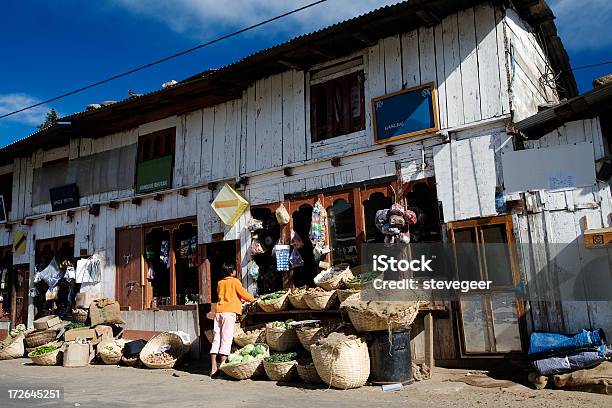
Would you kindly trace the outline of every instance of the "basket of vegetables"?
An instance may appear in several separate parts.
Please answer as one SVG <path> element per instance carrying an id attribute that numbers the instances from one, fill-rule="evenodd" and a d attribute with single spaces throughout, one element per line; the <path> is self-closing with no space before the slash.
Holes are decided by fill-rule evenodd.
<path id="1" fill-rule="evenodd" d="M 257 303 L 262 310 L 266 312 L 275 312 L 285 310 L 289 304 L 288 293 L 287 291 L 278 291 L 268 294 L 264 295 L 260 297 Z"/>
<path id="2" fill-rule="evenodd" d="M 184 355 L 187 350 L 181 338 L 178 334 L 171 332 L 162 332 L 150 339 L 140 352 L 139 357 L 143 364 L 149 368 L 159 369 L 162 368 L 172 368 L 180 358 Z"/>
<path id="3" fill-rule="evenodd" d="M 258 325 L 247 327 L 234 334 L 234 341 L 239 347 L 244 347 L 250 344 L 261 343 L 265 343 L 265 324 Z"/>
<path id="4" fill-rule="evenodd" d="M 62 361 L 62 348 L 63 342 L 53 342 L 37 347 L 27 355 L 32 361 L 34 365 L 49 366 L 60 365 Z"/>
<path id="5" fill-rule="evenodd" d="M 6 360 L 18 358 L 23 357 L 25 350 L 24 341 L 25 335 L 21 332 L 16 333 L 12 333 L 4 340 L 0 344 L 0 360 Z"/>
<path id="6" fill-rule="evenodd" d="M 308 306 L 303 298 L 304 294 L 305 294 L 308 287 L 305 286 L 291 290 L 288 296 L 291 304 L 294 308 L 299 309 L 308 309 Z"/>
<path id="7" fill-rule="evenodd" d="M 377 274 L 370 272 L 364 272 L 364 273 L 357 275 L 349 277 L 345 277 L 344 280 L 345 284 L 348 289 L 358 290 L 362 290 L 366 285 L 374 280 L 377 276 Z"/>
<path id="8" fill-rule="evenodd" d="M 296 360 L 297 356 L 297 352 L 289 352 L 285 353 L 275 353 L 268 357 L 264 358 L 263 364 L 266 374 L 271 381 L 289 381 L 293 379 L 297 373 L 295 368 L 297 364 Z"/>
<path id="9" fill-rule="evenodd" d="M 321 288 L 310 288 L 304 295 L 304 299 L 310 309 L 315 310 L 325 310 L 332 309 L 337 307 L 339 303 L 337 294 L 335 290 L 328 291 Z"/>
<path id="10" fill-rule="evenodd" d="M 312 359 L 308 360 L 298 360 L 298 363 L 296 367 L 297 373 L 299 377 L 304 383 L 311 384 L 316 384 L 323 383 L 317 372 Z"/>
<path id="11" fill-rule="evenodd" d="M 250 344 L 241 349 L 236 352 L 229 355 L 226 361 L 220 368 L 225 374 L 235 379 L 242 380 L 261 375 L 264 373 L 263 364 L 263 359 L 269 356 L 269 349 L 267 345 L 259 343 L 255 344 Z"/>
<path id="12" fill-rule="evenodd" d="M 300 343 L 295 330 L 288 325 L 293 320 L 289 320 L 285 322 L 279 321 L 271 322 L 266 325 L 266 342 L 272 350 L 282 352 L 292 350 L 300 346 Z"/>
<path id="13" fill-rule="evenodd" d="M 318 274 L 314 279 L 314 283 L 319 287 L 327 291 L 330 291 L 338 288 L 344 283 L 342 282 L 352 278 L 353 276 L 348 264 L 343 263 L 325 270 Z"/>
<path id="14" fill-rule="evenodd" d="M 101 361 L 105 364 L 110 365 L 114 365 L 119 364 L 122 358 L 123 354 L 123 349 L 125 345 L 126 341 L 120 339 L 118 340 L 109 340 L 99 343 L 97 347 L 97 351 Z"/>
<path id="15" fill-rule="evenodd" d="M 311 346 L 311 352 L 314 364 L 317 372 L 322 381 L 332 387 L 342 389 L 356 388 L 365 385 L 370 373 L 370 361 L 368 347 L 366 343 L 361 339 L 352 335 L 348 336 L 341 333 L 331 333 L 330 335 Z"/>

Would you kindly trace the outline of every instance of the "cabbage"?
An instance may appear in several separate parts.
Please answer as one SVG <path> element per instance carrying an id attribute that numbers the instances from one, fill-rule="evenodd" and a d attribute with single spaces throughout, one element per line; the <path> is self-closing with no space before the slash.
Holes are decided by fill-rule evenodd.
<path id="1" fill-rule="evenodd" d="M 243 356 L 251 354 L 254 351 L 255 347 L 253 344 L 247 344 L 240 352 L 240 354 Z"/>
<path id="2" fill-rule="evenodd" d="M 234 354 L 230 354 L 227 359 L 227 363 L 229 364 L 238 363 L 242 361 L 242 357 L 238 355 Z"/>
<path id="3" fill-rule="evenodd" d="M 242 357 L 242 363 L 247 363 L 251 361 L 255 360 L 255 357 L 254 357 L 250 355 L 246 355 Z"/>
<path id="4" fill-rule="evenodd" d="M 259 344 L 254 347 L 254 350 L 257 355 L 265 354 L 267 350 L 267 349 L 264 345 L 260 344 Z"/>

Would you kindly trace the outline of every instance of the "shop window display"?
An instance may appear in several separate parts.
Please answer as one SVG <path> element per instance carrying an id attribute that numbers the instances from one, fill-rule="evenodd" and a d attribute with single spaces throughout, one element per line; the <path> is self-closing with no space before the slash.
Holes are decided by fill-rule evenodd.
<path id="1" fill-rule="evenodd" d="M 329 228 L 329 232 L 332 255 L 332 261 L 334 265 L 342 263 L 347 263 L 351 266 L 357 266 L 360 262 L 358 255 L 356 240 L 355 213 L 353 204 L 343 199 L 339 199 L 334 201 L 333 205 L 327 208 Z"/>
<path id="2" fill-rule="evenodd" d="M 259 267 L 259 274 L 257 282 L 258 293 L 270 293 L 283 288 L 282 273 L 277 270 L 277 264 L 276 259 L 272 254 L 274 246 L 279 242 L 280 236 L 280 226 L 276 218 L 275 212 L 268 208 L 254 208 L 250 210 L 252 217 L 262 222 L 261 228 L 252 233 L 252 239 L 260 244 L 261 246 L 259 251 L 252 251 L 252 258 Z"/>

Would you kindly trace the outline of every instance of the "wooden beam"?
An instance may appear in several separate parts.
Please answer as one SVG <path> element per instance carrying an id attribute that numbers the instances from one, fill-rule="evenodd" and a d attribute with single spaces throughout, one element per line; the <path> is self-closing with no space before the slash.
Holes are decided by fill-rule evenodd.
<path id="1" fill-rule="evenodd" d="M 277 62 L 287 68 L 296 70 L 301 71 L 303 68 L 303 66 L 291 60 L 285 59 L 278 59 Z"/>
<path id="2" fill-rule="evenodd" d="M 427 313 L 424 317 L 424 323 L 425 345 L 424 349 L 425 357 L 425 362 L 432 373 L 435 364 L 434 357 L 434 347 L 433 336 L 434 338 L 433 329 L 433 317 L 431 313 Z"/>
<path id="3" fill-rule="evenodd" d="M 416 14 L 428 27 L 430 27 L 437 24 L 441 22 L 441 20 L 437 15 L 430 11 L 426 10 L 420 10 L 416 12 Z"/>
<path id="4" fill-rule="evenodd" d="M 367 46 L 372 46 L 377 44 L 377 41 L 363 31 L 358 31 L 352 34 L 353 37 Z"/>
<path id="5" fill-rule="evenodd" d="M 314 54 L 326 58 L 324 59 L 332 60 L 336 58 L 335 55 L 332 54 L 328 51 L 316 46 L 308 46 L 306 50 Z"/>

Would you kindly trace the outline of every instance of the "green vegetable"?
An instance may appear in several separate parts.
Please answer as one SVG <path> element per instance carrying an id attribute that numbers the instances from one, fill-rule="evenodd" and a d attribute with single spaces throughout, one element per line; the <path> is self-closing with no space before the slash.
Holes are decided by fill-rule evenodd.
<path id="1" fill-rule="evenodd" d="M 235 354 L 231 354 L 228 356 L 227 363 L 228 364 L 237 363 L 242 361 L 242 360 L 241 356 Z"/>
<path id="2" fill-rule="evenodd" d="M 270 356 L 265 358 L 264 360 L 269 363 L 280 363 L 289 362 L 294 360 L 298 357 L 296 352 L 289 352 L 287 353 L 275 353 Z"/>
<path id="3" fill-rule="evenodd" d="M 31 352 L 31 356 L 38 356 L 46 354 L 54 351 L 58 349 L 59 347 L 55 345 L 45 345 L 37 348 L 33 351 Z"/>
<path id="4" fill-rule="evenodd" d="M 242 349 L 241 348 L 240 354 L 243 356 L 251 354 L 255 349 L 255 347 L 253 344 L 249 344 Z"/>
<path id="5" fill-rule="evenodd" d="M 85 324 L 81 323 L 72 322 L 66 326 L 66 331 L 77 328 L 81 328 L 86 327 Z"/>
<path id="6" fill-rule="evenodd" d="M 260 297 L 259 301 L 264 304 L 269 304 L 273 303 L 287 293 L 287 291 L 278 291 L 268 294 L 264 295 Z"/>
<path id="7" fill-rule="evenodd" d="M 258 355 L 265 354 L 267 350 L 267 349 L 264 345 L 260 344 L 258 344 L 254 346 L 255 352 Z"/>
<path id="8" fill-rule="evenodd" d="M 286 330 L 289 328 L 289 324 L 294 321 L 296 321 L 293 319 L 289 319 L 285 321 L 275 321 L 271 323 L 271 325 L 273 328 L 277 328 L 281 329 Z"/>
<path id="9" fill-rule="evenodd" d="M 225 365 L 233 364 L 246 363 L 252 361 L 256 358 L 264 357 L 268 349 L 265 345 L 261 344 L 250 344 L 234 353 L 229 355 L 226 361 Z"/>
<path id="10" fill-rule="evenodd" d="M 242 363 L 247 363 L 251 361 L 255 360 L 255 357 L 251 355 L 244 355 L 242 358 Z"/>
<path id="11" fill-rule="evenodd" d="M 357 275 L 349 279 L 348 282 L 352 284 L 356 284 L 363 283 L 373 281 L 377 276 L 378 275 L 372 272 L 367 272 L 369 273 L 365 273 L 358 275 Z"/>

